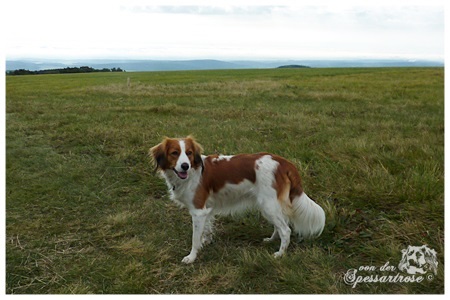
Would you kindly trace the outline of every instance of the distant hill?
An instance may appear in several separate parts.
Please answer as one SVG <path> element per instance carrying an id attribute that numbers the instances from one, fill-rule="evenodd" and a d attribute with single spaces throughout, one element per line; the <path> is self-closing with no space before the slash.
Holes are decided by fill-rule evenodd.
<path id="1" fill-rule="evenodd" d="M 6 60 L 6 70 L 13 70 L 24 69 L 32 71 L 51 69 L 79 67 L 86 66 L 90 66 L 96 69 L 113 68 L 119 68 L 128 72 L 139 71 L 163 71 L 186 70 L 203 70 L 226 69 L 255 69 L 276 68 L 280 66 L 308 66 L 312 68 L 329 68 L 352 67 L 443 67 L 444 63 L 439 61 L 411 60 L 350 60 L 268 60 L 233 60 L 227 61 L 206 59 L 204 60 L 151 60 L 97 59 L 74 60 L 30 59 L 25 60 Z"/>
<path id="2" fill-rule="evenodd" d="M 277 67 L 279 68 L 310 68 L 309 66 L 299 65 L 284 65 L 282 66 Z"/>

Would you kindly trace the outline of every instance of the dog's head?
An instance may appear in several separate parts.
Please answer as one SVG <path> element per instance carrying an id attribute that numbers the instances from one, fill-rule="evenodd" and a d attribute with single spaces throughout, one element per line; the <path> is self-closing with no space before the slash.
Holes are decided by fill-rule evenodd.
<path id="1" fill-rule="evenodd" d="M 177 175 L 177 177 L 183 180 L 188 178 L 189 174 L 189 170 L 200 168 L 203 164 L 201 156 L 203 149 L 201 145 L 197 143 L 192 136 L 180 139 L 170 138 L 166 138 L 159 144 L 150 149 L 150 154 L 156 165 L 156 170 L 166 171 L 171 170 Z"/>
<path id="2" fill-rule="evenodd" d="M 425 245 L 421 246 L 408 246 L 408 248 L 402 250 L 402 258 L 399 264 L 399 269 L 408 273 L 409 274 L 415 274 L 417 273 L 424 274 L 428 271 L 433 271 L 435 274 L 437 271 L 437 264 L 438 264 L 435 250 L 429 248 Z"/>

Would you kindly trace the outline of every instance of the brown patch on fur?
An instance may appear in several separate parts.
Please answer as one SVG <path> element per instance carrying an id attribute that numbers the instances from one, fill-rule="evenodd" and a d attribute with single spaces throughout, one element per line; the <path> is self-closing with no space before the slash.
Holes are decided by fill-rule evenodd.
<path id="1" fill-rule="evenodd" d="M 194 206 L 198 209 L 204 208 L 207 199 L 211 191 L 215 193 L 224 187 L 226 183 L 234 184 L 238 184 L 246 179 L 254 183 L 256 182 L 255 161 L 266 154 L 259 153 L 261 154 L 242 154 L 236 155 L 229 159 L 219 159 L 219 155 L 209 155 L 204 161 L 204 165 L 205 167 L 201 182 L 194 198 Z"/>
<path id="2" fill-rule="evenodd" d="M 277 192 L 277 198 L 281 201 L 285 201 L 288 196 L 291 204 L 295 198 L 303 193 L 301 178 L 297 169 L 292 163 L 285 159 L 279 156 L 273 155 L 272 154 L 272 158 L 280 164 L 275 172 L 275 181 L 273 185 Z"/>

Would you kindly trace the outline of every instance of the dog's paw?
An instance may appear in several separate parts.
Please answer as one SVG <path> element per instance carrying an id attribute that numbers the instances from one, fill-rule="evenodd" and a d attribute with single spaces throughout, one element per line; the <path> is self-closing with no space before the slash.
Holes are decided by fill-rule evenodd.
<path id="1" fill-rule="evenodd" d="M 268 242 L 272 242 L 273 240 L 270 236 L 269 238 L 265 238 L 264 237 L 263 242 L 268 243 Z"/>
<path id="2" fill-rule="evenodd" d="M 278 251 L 274 253 L 274 258 L 279 258 L 283 256 L 284 254 L 284 252 Z"/>
<path id="3" fill-rule="evenodd" d="M 182 263 L 189 264 L 193 263 L 195 261 L 196 257 L 197 256 L 189 255 L 187 256 L 186 256 L 182 259 Z"/>

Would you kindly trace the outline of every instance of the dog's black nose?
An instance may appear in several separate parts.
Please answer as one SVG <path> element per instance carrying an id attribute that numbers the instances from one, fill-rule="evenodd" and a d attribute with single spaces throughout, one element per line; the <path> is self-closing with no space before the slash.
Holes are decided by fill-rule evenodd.
<path id="1" fill-rule="evenodd" d="M 187 163 L 183 163 L 182 162 L 181 167 L 184 171 L 187 171 L 189 168 L 189 164 Z"/>

